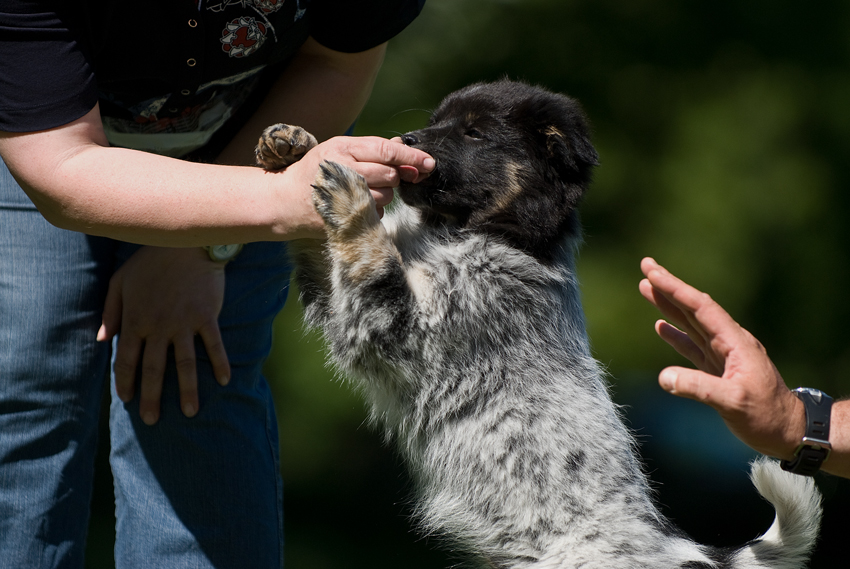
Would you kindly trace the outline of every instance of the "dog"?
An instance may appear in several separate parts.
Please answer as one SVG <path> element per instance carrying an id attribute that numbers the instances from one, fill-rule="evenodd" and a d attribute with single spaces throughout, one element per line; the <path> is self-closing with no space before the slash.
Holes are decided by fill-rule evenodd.
<path id="1" fill-rule="evenodd" d="M 327 242 L 303 240 L 291 243 L 306 323 L 323 331 L 333 363 L 361 391 L 369 405 L 371 417 L 399 447 L 417 485 L 416 515 L 425 533 L 445 536 L 478 567 L 521 569 L 706 568 L 802 568 L 816 539 L 821 517 L 820 496 L 811 479 L 784 473 L 773 460 L 755 460 L 750 474 L 758 491 L 776 508 L 776 520 L 763 536 L 737 549 L 721 549 L 694 543 L 662 516 L 652 501 L 652 492 L 636 452 L 636 444 L 609 395 L 606 376 L 590 352 L 573 258 L 582 236 L 577 210 L 598 160 L 583 112 L 575 100 L 534 86 L 505 80 L 470 86 L 448 95 L 434 112 L 427 127 L 401 136 L 402 142 L 429 153 L 437 161 L 433 174 L 417 184 L 402 182 L 397 192 L 402 202 L 380 220 L 364 179 L 347 167 L 325 161 L 315 182 L 313 200 L 327 227 Z M 270 170 L 282 168 L 315 145 L 315 139 L 299 127 L 276 125 L 265 130 L 257 149 L 258 164 Z"/>

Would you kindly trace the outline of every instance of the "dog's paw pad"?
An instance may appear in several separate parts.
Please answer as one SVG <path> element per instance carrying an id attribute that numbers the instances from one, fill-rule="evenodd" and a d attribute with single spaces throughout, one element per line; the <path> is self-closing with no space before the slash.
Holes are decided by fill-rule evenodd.
<path id="1" fill-rule="evenodd" d="M 256 161 L 258 165 L 268 170 L 275 170 L 284 168 L 299 160 L 308 151 L 317 145 L 317 141 L 315 137 L 304 129 L 300 127 L 283 124 L 276 124 L 265 129 L 258 142 L 255 152 Z"/>

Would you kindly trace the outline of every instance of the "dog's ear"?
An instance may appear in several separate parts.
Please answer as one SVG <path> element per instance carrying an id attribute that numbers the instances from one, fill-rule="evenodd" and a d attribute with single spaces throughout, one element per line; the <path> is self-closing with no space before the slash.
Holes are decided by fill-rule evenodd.
<path id="1" fill-rule="evenodd" d="M 590 182 L 593 168 L 599 164 L 599 157 L 590 140 L 590 128 L 578 103 L 571 98 L 558 94 L 551 94 L 538 108 L 538 139 L 545 154 L 544 158 L 549 170 L 548 175 L 553 186 L 562 188 L 564 204 L 570 209 L 574 209 L 581 201 Z"/>
<path id="2" fill-rule="evenodd" d="M 589 182 L 592 169 L 599 164 L 599 157 L 590 140 L 590 128 L 579 103 L 570 97 L 541 89 L 533 89 L 533 95 L 526 97 L 524 105 L 520 105 L 521 123 L 532 131 L 530 138 L 540 151 L 545 153 L 543 157 L 549 165 L 556 180 L 568 185 L 577 184 L 583 187 Z"/>
<path id="3" fill-rule="evenodd" d="M 575 170 L 587 168 L 599 165 L 599 157 L 589 138 L 588 134 L 585 129 L 570 129 L 567 134 L 555 125 L 548 125 L 542 133 L 545 138 L 545 145 L 549 154 L 549 158 L 556 163 L 560 162 Z"/>

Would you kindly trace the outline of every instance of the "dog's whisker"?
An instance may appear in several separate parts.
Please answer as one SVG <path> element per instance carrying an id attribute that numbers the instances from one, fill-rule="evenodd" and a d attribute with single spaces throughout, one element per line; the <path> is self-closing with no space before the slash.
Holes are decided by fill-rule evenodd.
<path id="1" fill-rule="evenodd" d="M 406 114 L 413 113 L 422 113 L 429 116 L 433 112 L 427 109 L 411 108 L 410 109 L 406 109 L 395 112 L 389 117 L 394 119 Z"/>

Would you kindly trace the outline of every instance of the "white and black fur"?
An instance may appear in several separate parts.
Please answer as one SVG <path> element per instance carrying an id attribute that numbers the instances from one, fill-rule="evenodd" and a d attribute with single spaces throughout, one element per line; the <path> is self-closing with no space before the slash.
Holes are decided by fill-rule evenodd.
<path id="1" fill-rule="evenodd" d="M 349 168 L 326 162 L 315 184 L 314 201 L 328 228 L 327 243 L 297 241 L 293 246 L 306 322 L 323 330 L 334 363 L 364 393 L 374 419 L 398 445 L 418 485 L 417 514 L 424 531 L 445 536 L 484 568 L 802 568 L 816 538 L 821 515 L 819 494 L 811 480 L 782 472 L 772 460 L 757 460 L 752 467 L 752 482 L 776 509 L 777 519 L 765 535 L 738 549 L 719 549 L 694 543 L 671 525 L 656 509 L 630 433 L 610 397 L 603 371 L 590 353 L 574 264 L 574 251 L 581 237 L 576 210 L 597 160 L 582 111 L 573 99 L 518 82 L 473 85 L 447 96 L 426 128 L 403 136 L 403 141 L 434 156 L 436 171 L 422 183 L 400 185 L 402 202 L 381 221 L 364 180 Z M 271 170 L 285 165 L 291 147 L 301 152 L 315 144 L 300 128 L 277 125 L 266 130 L 258 150 L 258 162 Z"/>

